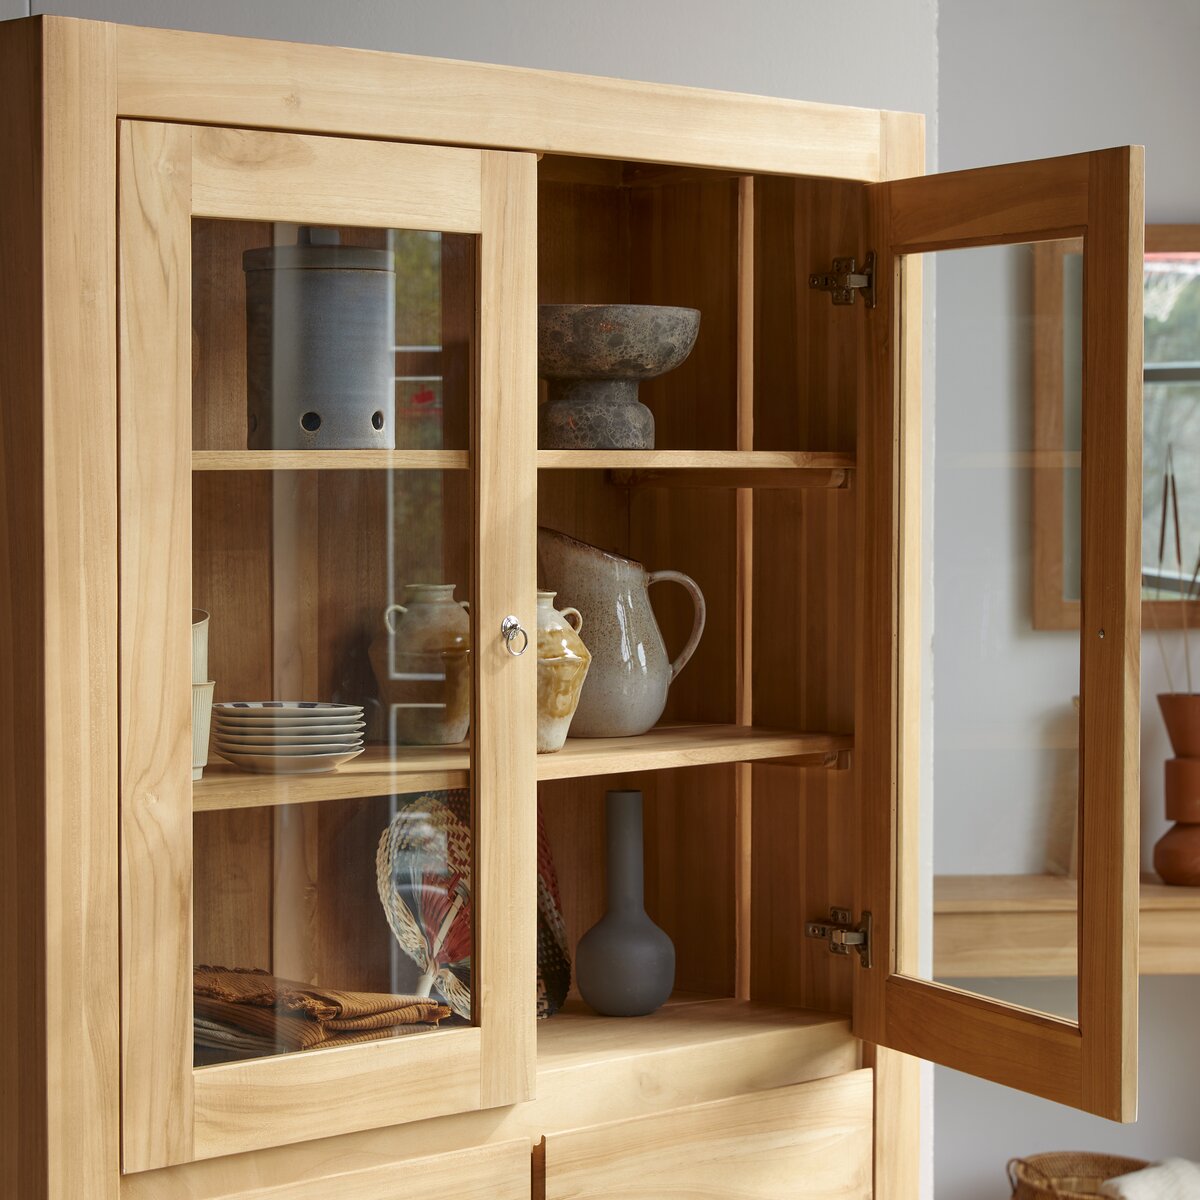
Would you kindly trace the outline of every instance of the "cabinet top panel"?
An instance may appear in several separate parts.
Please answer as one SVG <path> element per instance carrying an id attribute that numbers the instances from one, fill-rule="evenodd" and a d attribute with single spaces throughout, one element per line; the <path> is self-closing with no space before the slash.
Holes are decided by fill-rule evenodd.
<path id="1" fill-rule="evenodd" d="M 71 22 L 90 26 L 113 47 L 118 116 L 510 149 L 871 181 L 886 177 L 888 125 L 903 121 L 921 138 L 923 116 L 471 62 L 92 22 Z M 45 32 L 72 19 L 40 17 Z"/>

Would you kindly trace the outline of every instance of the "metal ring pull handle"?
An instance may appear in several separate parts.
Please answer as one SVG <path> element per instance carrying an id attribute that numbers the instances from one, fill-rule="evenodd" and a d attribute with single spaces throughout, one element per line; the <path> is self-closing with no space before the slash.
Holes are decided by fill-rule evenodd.
<path id="1" fill-rule="evenodd" d="M 529 646 L 529 638 L 527 633 L 521 626 L 517 616 L 510 614 L 503 619 L 501 626 L 501 633 L 505 643 L 505 647 L 511 656 L 517 657 L 521 656 Z M 518 635 L 522 641 L 519 649 L 513 647 Z"/>

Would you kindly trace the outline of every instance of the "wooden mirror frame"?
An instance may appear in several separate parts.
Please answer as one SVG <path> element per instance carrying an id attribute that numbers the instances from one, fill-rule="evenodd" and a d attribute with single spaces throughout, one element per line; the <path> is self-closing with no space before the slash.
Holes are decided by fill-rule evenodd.
<path id="1" fill-rule="evenodd" d="M 1080 238 L 1034 244 L 1033 249 L 1032 310 L 1032 382 L 1034 453 L 1032 520 L 1033 566 L 1032 624 L 1035 630 L 1079 629 L 1081 603 L 1063 596 L 1064 551 L 1063 514 L 1064 471 L 1079 455 L 1062 449 L 1064 417 L 1062 381 L 1064 312 L 1061 261 L 1066 254 L 1083 250 Z M 1147 225 L 1145 229 L 1145 253 L 1200 252 L 1200 224 L 1196 225 Z M 1184 606 L 1180 600 L 1142 600 L 1143 626 L 1149 630 L 1184 628 Z M 1200 600 L 1187 602 L 1187 626 L 1200 624 Z"/>

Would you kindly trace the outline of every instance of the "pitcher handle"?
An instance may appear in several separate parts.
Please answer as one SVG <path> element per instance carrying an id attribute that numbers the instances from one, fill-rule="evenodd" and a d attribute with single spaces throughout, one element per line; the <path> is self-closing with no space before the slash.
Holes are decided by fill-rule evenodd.
<path id="1" fill-rule="evenodd" d="M 670 570 L 663 570 L 648 574 L 647 587 L 662 581 L 671 581 L 680 584 L 690 593 L 694 606 L 694 621 L 692 630 L 683 649 L 679 655 L 671 664 L 671 680 L 673 681 L 687 664 L 697 647 L 703 633 L 706 617 L 706 604 L 702 591 L 694 580 L 681 572 Z"/>
<path id="2" fill-rule="evenodd" d="M 392 616 L 396 613 L 407 615 L 408 609 L 402 605 L 397 603 L 393 603 L 386 608 L 384 614 L 384 620 L 385 630 L 394 637 L 397 632 L 397 628 Z"/>

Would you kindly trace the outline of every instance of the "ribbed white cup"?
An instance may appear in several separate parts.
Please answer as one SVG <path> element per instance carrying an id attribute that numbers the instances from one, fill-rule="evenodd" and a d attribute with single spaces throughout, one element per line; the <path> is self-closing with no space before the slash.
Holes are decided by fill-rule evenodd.
<path id="1" fill-rule="evenodd" d="M 192 690 L 193 776 L 193 781 L 200 780 L 208 760 L 209 739 L 215 681 L 193 683 Z"/>
<path id="2" fill-rule="evenodd" d="M 210 615 L 205 610 L 192 609 L 192 684 L 202 684 L 208 679 L 208 630 Z"/>

